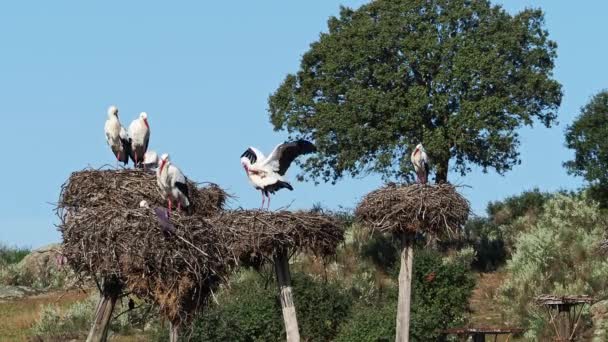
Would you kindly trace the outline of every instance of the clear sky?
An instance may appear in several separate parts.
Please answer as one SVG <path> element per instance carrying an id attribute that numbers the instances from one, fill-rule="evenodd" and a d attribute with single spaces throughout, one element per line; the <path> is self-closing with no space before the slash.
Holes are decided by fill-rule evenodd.
<path id="1" fill-rule="evenodd" d="M 327 18 L 338 13 L 339 4 L 357 8 L 366 1 L 306 0 L 302 1 L 266 0 L 262 1 L 191 1 L 171 2 L 149 1 L 7 1 L 0 4 L 0 122 L 3 163 L 0 173 L 3 182 L 0 194 L 0 242 L 35 247 L 61 239 L 54 226 L 53 203 L 57 201 L 60 186 L 73 171 L 115 162 L 105 142 L 103 130 L 107 106 L 118 105 L 125 127 L 141 111 L 148 112 L 151 129 L 151 149 L 171 153 L 173 161 L 193 180 L 216 182 L 238 197 L 231 206 L 259 207 L 261 196 L 249 184 L 239 163 L 239 156 L 250 144 L 268 152 L 286 135 L 272 131 L 267 112 L 267 97 L 275 90 L 287 73 L 296 71 L 302 54 L 326 27 Z M 608 69 L 605 64 L 608 47 L 605 43 L 608 2 L 601 0 L 580 2 L 545 0 L 508 0 L 504 6 L 512 13 L 527 7 L 544 8 L 550 36 L 560 45 L 555 76 L 564 86 L 565 97 L 559 113 L 560 125 L 550 129 L 540 127 L 522 130 L 522 163 L 504 177 L 476 171 L 465 177 L 451 175 L 452 182 L 471 185 L 465 192 L 477 214 L 483 214 L 486 203 L 535 187 L 550 191 L 562 188 L 576 189 L 582 182 L 566 174 L 560 163 L 572 157 L 563 142 L 564 129 L 593 94 L 608 86 Z M 273 200 L 273 207 L 291 204 L 291 208 L 306 208 L 318 201 L 334 209 L 340 205 L 351 209 L 364 194 L 380 185 L 379 177 L 342 181 L 336 185 L 293 182 L 295 192 L 282 191 Z"/>

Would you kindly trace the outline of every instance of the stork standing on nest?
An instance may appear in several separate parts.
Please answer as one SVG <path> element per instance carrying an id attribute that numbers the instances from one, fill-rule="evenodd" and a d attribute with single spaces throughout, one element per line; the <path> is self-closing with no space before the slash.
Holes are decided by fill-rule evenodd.
<path id="1" fill-rule="evenodd" d="M 411 161 L 414 166 L 415 171 L 417 176 L 418 183 L 425 184 L 428 182 L 429 167 L 428 162 L 429 160 L 425 150 L 422 144 L 418 144 L 414 150 L 411 155 Z"/>
<path id="2" fill-rule="evenodd" d="M 186 177 L 179 168 L 172 164 L 169 158 L 169 154 L 165 154 L 161 155 L 159 168 L 157 170 L 157 183 L 161 191 L 161 193 L 168 203 L 168 212 L 171 213 L 173 201 L 177 202 L 177 207 L 178 211 L 183 207 L 189 214 L 191 210 L 191 204 L 189 191 Z"/>
<path id="3" fill-rule="evenodd" d="M 157 154 L 156 151 L 150 150 L 148 150 L 144 155 L 142 165 L 145 171 L 146 170 L 154 170 L 158 168 L 159 159 Z"/>
<path id="4" fill-rule="evenodd" d="M 131 142 L 126 130 L 120 123 L 118 115 L 118 108 L 115 106 L 110 106 L 107 111 L 108 118 L 106 120 L 104 128 L 107 142 L 119 163 L 122 162 L 125 166 L 128 162 L 130 152 Z"/>
<path id="5" fill-rule="evenodd" d="M 268 209 L 270 205 L 270 198 L 269 194 L 273 194 L 277 191 L 283 188 L 293 190 L 293 188 L 283 177 L 291 164 L 298 156 L 316 151 L 316 147 L 312 143 L 305 140 L 300 140 L 293 142 L 288 142 L 277 145 L 269 156 L 265 157 L 260 151 L 253 147 L 249 147 L 241 156 L 241 163 L 250 181 L 256 189 L 261 191 L 262 195 L 262 208 L 264 207 L 265 199 L 268 198 Z"/>
<path id="6" fill-rule="evenodd" d="M 131 140 L 131 158 L 136 168 L 137 167 L 141 167 L 144 159 L 144 156 L 147 150 L 149 141 L 150 134 L 150 130 L 147 118 L 147 113 L 141 112 L 138 118 L 131 122 L 128 133 Z"/>

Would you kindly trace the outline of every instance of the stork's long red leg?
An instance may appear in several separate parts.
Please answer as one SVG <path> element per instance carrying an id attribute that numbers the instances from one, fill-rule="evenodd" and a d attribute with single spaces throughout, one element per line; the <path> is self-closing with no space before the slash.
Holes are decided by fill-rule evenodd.
<path id="1" fill-rule="evenodd" d="M 262 202 L 261 209 L 265 208 L 264 207 L 265 201 L 265 195 L 263 191 L 261 191 L 262 197 Z"/>
<path id="2" fill-rule="evenodd" d="M 172 203 L 171 198 L 168 198 L 168 210 L 169 216 L 171 215 L 172 207 Z"/>
<path id="3" fill-rule="evenodd" d="M 177 210 L 180 211 L 181 211 L 181 200 L 177 200 Z"/>
<path id="4" fill-rule="evenodd" d="M 269 211 L 270 205 L 270 195 L 267 195 L 268 201 L 267 208 Z"/>

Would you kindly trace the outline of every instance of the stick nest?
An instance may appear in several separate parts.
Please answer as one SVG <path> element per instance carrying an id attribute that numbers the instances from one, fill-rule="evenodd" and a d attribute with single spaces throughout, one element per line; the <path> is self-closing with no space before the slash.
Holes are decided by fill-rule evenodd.
<path id="1" fill-rule="evenodd" d="M 319 256 L 334 255 L 338 244 L 344 240 L 344 230 L 342 224 L 331 215 L 327 215 L 319 212 L 291 212 L 287 211 L 273 212 L 258 210 L 225 211 L 220 215 L 213 218 L 214 225 L 221 227 L 232 236 L 239 236 L 232 244 L 234 253 L 243 256 L 260 256 L 271 257 L 274 251 L 278 249 L 290 248 L 294 252 L 300 250 L 309 251 Z"/>
<path id="2" fill-rule="evenodd" d="M 355 211 L 357 221 L 369 226 L 372 230 L 384 233 L 423 233 L 435 236 L 446 235 L 450 237 L 458 234 L 468 219 L 470 208 L 468 201 L 456 191 L 455 187 L 450 184 L 428 185 L 415 184 L 405 185 L 390 184 L 372 192 L 365 196 Z"/>
<path id="3" fill-rule="evenodd" d="M 156 187 L 156 179 L 153 174 L 139 170 L 86 170 L 73 173 L 62 189 L 57 211 L 61 221 L 59 227 L 64 243 L 63 252 L 72 268 L 80 275 L 104 278 L 115 276 L 132 292 L 142 298 L 156 301 L 167 318 L 176 323 L 187 322 L 194 312 L 202 308 L 210 293 L 228 274 L 237 261 L 228 244 L 221 242 L 236 240 L 231 231 L 215 228 L 207 218 L 220 212 L 227 197 L 226 193 L 214 184 L 200 189 L 193 182 L 189 182 L 194 211 L 190 217 L 175 211 L 170 220 L 175 228 L 175 234 L 162 233 L 154 210 L 139 207 L 139 202 L 144 198 L 152 208 L 165 205 Z"/>
<path id="4" fill-rule="evenodd" d="M 146 200 L 150 207 L 166 206 L 166 202 L 161 196 L 156 181 L 156 173 L 139 170 L 126 169 L 116 170 L 97 170 L 90 169 L 72 173 L 68 180 L 62 187 L 60 198 L 60 206 L 68 208 L 87 208 L 91 209 L 104 207 L 129 208 L 137 208 L 141 200 Z M 222 210 L 226 201 L 230 197 L 218 186 L 209 182 L 207 187 L 199 189 L 196 183 L 188 180 L 188 186 L 190 193 L 190 201 L 193 206 L 193 214 L 208 217 Z"/>

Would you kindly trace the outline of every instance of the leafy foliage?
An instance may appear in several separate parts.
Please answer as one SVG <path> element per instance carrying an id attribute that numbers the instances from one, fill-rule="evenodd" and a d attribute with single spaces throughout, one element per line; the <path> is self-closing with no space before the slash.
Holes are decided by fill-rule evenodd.
<path id="1" fill-rule="evenodd" d="M 484 271 L 492 271 L 503 265 L 513 252 L 518 235 L 522 232 L 531 228 L 544 210 L 544 204 L 554 195 L 534 189 L 514 196 L 509 197 L 503 200 L 489 203 L 487 209 L 488 217 L 471 218 L 465 227 L 465 241 L 475 249 L 476 259 L 473 264 L 475 268 Z"/>
<path id="2" fill-rule="evenodd" d="M 608 91 L 602 91 L 593 97 L 590 102 L 581 109 L 581 113 L 572 125 L 568 126 L 566 133 L 566 146 L 575 151 L 575 155 L 574 160 L 569 161 L 564 164 L 570 174 L 581 176 L 592 185 L 591 195 L 602 204 L 603 207 L 608 207 L 608 139 L 605 138 L 608 134 Z"/>
<path id="3" fill-rule="evenodd" d="M 280 305 L 277 297 L 276 284 L 272 283 L 265 286 L 258 277 L 248 277 L 243 281 L 234 284 L 231 289 L 223 293 L 219 300 L 222 304 L 208 309 L 197 322 L 192 340 L 217 341 L 280 341 L 285 339 L 284 334 L 283 322 Z M 330 340 L 336 333 L 341 322 L 348 318 L 352 299 L 349 295 L 334 284 L 316 281 L 306 275 L 295 273 L 292 279 L 299 326 L 301 335 L 308 340 L 317 341 L 323 341 Z"/>
<path id="4" fill-rule="evenodd" d="M 480 165 L 484 171 L 491 168 L 502 174 L 519 162 L 517 148 L 520 140 L 515 130 L 523 125 L 532 125 L 535 120 L 549 127 L 554 123 L 562 95 L 560 84 L 551 77 L 557 48 L 544 28 L 543 13 L 539 10 L 527 9 L 513 16 L 488 1 L 446 0 L 431 1 L 417 0 L 376 0 L 357 9 L 342 8 L 339 16 L 328 19 L 329 32 L 323 33 L 304 55 L 298 72 L 287 76 L 269 100 L 270 119 L 275 129 L 288 131 L 291 138 L 313 139 L 319 152 L 304 163 L 303 168 L 312 179 L 335 182 L 343 176 L 371 172 L 381 173 L 384 178 L 410 177 L 409 150 L 420 141 L 424 143 L 435 166 L 438 181 L 447 181 L 448 163 L 453 159 L 453 168 L 464 175 L 471 170 L 471 164 Z"/>
<path id="5" fill-rule="evenodd" d="M 21 247 L 11 247 L 0 243 L 0 267 L 3 265 L 15 264 L 21 261 L 24 257 L 30 253 L 30 249 Z"/>
<path id="6" fill-rule="evenodd" d="M 475 282 L 470 271 L 469 265 L 456 260 L 450 262 L 443 259 L 439 253 L 431 251 L 417 250 L 414 254 L 412 313 L 410 332 L 411 339 L 415 341 L 429 341 L 438 339 L 441 330 L 449 326 L 459 325 L 463 323 L 468 304 Z M 390 341 L 395 339 L 395 323 L 397 300 L 397 289 L 393 288 L 385 293 L 379 293 L 377 299 L 372 303 L 358 303 L 353 310 L 352 318 L 345 323 L 336 339 L 338 341 Z"/>
<path id="7" fill-rule="evenodd" d="M 547 323 L 533 304 L 533 298 L 539 294 L 578 295 L 586 294 L 601 298 L 608 295 L 608 287 L 605 280 L 608 275 L 608 262 L 606 258 L 598 255 L 598 247 L 604 237 L 607 220 L 600 212 L 596 204 L 591 204 L 583 198 L 558 194 L 546 203 L 543 212 L 534 226 L 519 235 L 513 256 L 506 266 L 511 276 L 501 289 L 501 295 L 512 317 L 529 327 L 528 336 L 537 340 L 541 338 Z"/>

